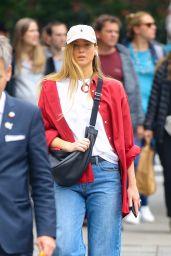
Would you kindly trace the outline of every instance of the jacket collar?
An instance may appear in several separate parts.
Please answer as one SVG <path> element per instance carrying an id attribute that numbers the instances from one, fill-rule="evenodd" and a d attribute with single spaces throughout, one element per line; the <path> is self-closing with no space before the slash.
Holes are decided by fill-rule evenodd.
<path id="1" fill-rule="evenodd" d="M 69 127 L 64 117 L 63 115 L 62 117 L 62 111 L 59 98 L 58 92 L 56 86 L 56 81 L 48 80 L 46 80 L 45 89 L 48 96 L 47 98 L 48 104 L 51 110 L 53 116 L 54 124 L 58 130 L 62 135 L 63 133 L 66 138 L 66 140 L 70 141 L 70 140 L 74 141 L 74 138 L 72 132 Z"/>
<path id="2" fill-rule="evenodd" d="M 91 82 L 91 87 L 93 83 L 96 87 L 97 85 L 98 79 L 98 75 L 96 74 L 92 77 Z"/>

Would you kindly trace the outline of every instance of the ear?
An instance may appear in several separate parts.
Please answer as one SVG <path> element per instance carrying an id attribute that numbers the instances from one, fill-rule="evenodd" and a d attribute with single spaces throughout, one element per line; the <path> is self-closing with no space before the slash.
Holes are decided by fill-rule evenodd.
<path id="1" fill-rule="evenodd" d="M 7 76 L 6 74 L 6 80 L 7 82 L 10 81 L 12 74 L 12 66 L 10 64 L 9 67 L 8 67 L 6 72 Z"/>
<path id="2" fill-rule="evenodd" d="M 98 46 L 96 44 L 95 49 L 95 56 L 98 56 Z"/>
<path id="3" fill-rule="evenodd" d="M 96 34 L 97 39 L 101 38 L 100 37 L 100 32 L 98 31 L 95 32 Z"/>
<path id="4" fill-rule="evenodd" d="M 133 29 L 135 34 L 138 35 L 139 35 L 140 31 L 140 27 L 138 26 L 134 26 L 134 28 Z"/>

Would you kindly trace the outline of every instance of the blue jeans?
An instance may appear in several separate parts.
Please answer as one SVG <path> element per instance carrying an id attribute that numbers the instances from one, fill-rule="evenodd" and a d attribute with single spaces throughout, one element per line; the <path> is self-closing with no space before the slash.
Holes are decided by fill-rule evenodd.
<path id="1" fill-rule="evenodd" d="M 142 194 L 140 194 L 141 202 L 141 206 L 147 206 L 148 204 L 148 197 Z M 134 137 L 134 140 L 135 144 L 142 148 L 143 144 L 143 141 L 138 139 L 135 135 Z M 135 159 L 134 163 L 135 167 L 135 171 L 136 171 L 138 164 L 140 156 L 139 154 Z"/>
<path id="2" fill-rule="evenodd" d="M 57 247 L 54 256 L 86 256 L 86 250 L 82 236 L 82 228 L 84 219 L 86 213 L 88 224 L 88 256 L 120 256 L 121 230 L 121 224 L 122 220 L 121 209 L 121 184 L 120 173 L 118 169 L 118 165 L 115 165 L 106 161 L 102 162 L 97 162 L 93 165 L 93 169 L 95 180 L 93 183 L 81 183 L 68 187 L 64 187 L 60 186 L 55 183 L 55 192 L 57 215 L 57 231 L 56 235 L 57 239 Z"/>

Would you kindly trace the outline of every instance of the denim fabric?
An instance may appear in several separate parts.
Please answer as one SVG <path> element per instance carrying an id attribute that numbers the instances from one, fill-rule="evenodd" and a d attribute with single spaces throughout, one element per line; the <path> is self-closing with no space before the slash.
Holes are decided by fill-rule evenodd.
<path id="1" fill-rule="evenodd" d="M 141 206 L 147 206 L 148 204 L 148 197 L 142 194 L 140 194 L 141 202 Z M 142 148 L 143 144 L 143 140 L 139 140 L 135 135 L 134 137 L 134 143 L 140 147 Z M 135 172 L 137 169 L 138 163 L 140 156 L 139 154 L 135 159 L 134 163 L 135 167 Z"/>
<path id="2" fill-rule="evenodd" d="M 55 184 L 55 193 L 57 213 L 57 231 L 56 235 L 57 239 L 57 248 L 53 256 L 86 256 L 86 250 L 82 236 L 82 227 L 85 215 L 86 214 L 88 222 L 88 256 L 120 256 L 121 230 L 121 224 L 122 220 L 121 209 L 121 186 L 120 173 L 118 169 L 118 165 L 113 164 L 106 161 L 94 163 L 93 168 L 95 179 L 94 183 L 80 183 L 70 187 L 63 187 Z"/>

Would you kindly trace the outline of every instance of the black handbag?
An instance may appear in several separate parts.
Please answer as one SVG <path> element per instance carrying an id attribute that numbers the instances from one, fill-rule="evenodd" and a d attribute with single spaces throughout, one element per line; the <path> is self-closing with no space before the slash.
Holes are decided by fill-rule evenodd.
<path id="1" fill-rule="evenodd" d="M 98 132 L 95 128 L 99 104 L 100 102 L 102 87 L 103 82 L 102 79 L 98 78 L 98 82 L 96 91 L 95 93 L 93 106 L 90 120 L 89 125 L 85 130 L 85 137 L 89 139 L 90 141 L 90 145 L 88 149 L 84 152 L 74 151 L 76 152 L 68 152 L 61 150 L 50 150 L 50 159 L 53 177 L 58 184 L 62 186 L 70 186 L 75 184 L 79 181 L 88 165 L 90 162 L 92 154 L 93 147 L 95 143 Z"/>

